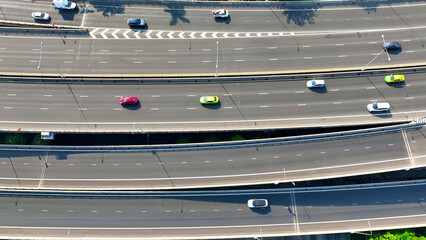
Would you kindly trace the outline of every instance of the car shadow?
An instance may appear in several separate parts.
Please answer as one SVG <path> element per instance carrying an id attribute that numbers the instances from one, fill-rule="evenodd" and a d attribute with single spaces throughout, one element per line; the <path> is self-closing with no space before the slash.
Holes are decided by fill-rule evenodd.
<path id="1" fill-rule="evenodd" d="M 59 10 L 59 15 L 61 15 L 63 19 L 64 20 L 68 21 L 72 21 L 74 20 L 74 16 L 80 12 L 79 7 L 78 9 L 78 5 L 76 8 L 72 10 L 62 9 Z"/>
<path id="2" fill-rule="evenodd" d="M 220 17 L 214 18 L 215 20 L 215 22 L 224 23 L 229 24 L 231 21 L 231 16 L 226 17 L 228 18 L 218 18 Z"/>
<path id="3" fill-rule="evenodd" d="M 49 18 L 49 20 L 44 20 L 34 19 L 35 22 L 39 24 L 50 24 L 52 22 L 52 18 Z"/>
<path id="4" fill-rule="evenodd" d="M 122 105 L 123 108 L 129 110 L 136 111 L 134 110 L 139 110 L 141 107 L 141 105 L 139 101 L 137 104 L 131 105 Z"/>
<path id="5" fill-rule="evenodd" d="M 271 209 L 269 205 L 268 207 L 262 208 L 250 208 L 251 211 L 256 213 L 259 214 L 265 215 L 270 213 L 271 211 Z"/>
<path id="6" fill-rule="evenodd" d="M 385 111 L 387 112 L 371 112 L 371 116 L 372 115 L 379 118 L 392 118 L 392 113 L 389 111 Z"/>
<path id="7" fill-rule="evenodd" d="M 402 46 L 401 48 L 395 49 L 389 49 L 387 50 L 388 54 L 392 55 L 396 55 L 402 52 Z"/>
<path id="8" fill-rule="evenodd" d="M 324 87 L 318 88 L 307 88 L 311 91 L 317 93 L 323 94 L 328 92 L 327 89 L 327 88 L 325 85 Z"/>
<path id="9" fill-rule="evenodd" d="M 386 82 L 386 83 L 389 87 L 400 88 L 404 88 L 406 84 L 404 80 L 403 82 L 390 83 Z"/>
<path id="10" fill-rule="evenodd" d="M 148 30 L 149 26 L 148 28 L 148 23 L 147 25 L 143 27 L 133 26 L 129 26 L 132 31 L 136 32 L 140 31 L 144 32 Z"/>
<path id="11" fill-rule="evenodd" d="M 216 104 L 202 104 L 203 107 L 207 109 L 209 109 L 216 110 L 221 108 L 221 102 L 220 102 Z"/>

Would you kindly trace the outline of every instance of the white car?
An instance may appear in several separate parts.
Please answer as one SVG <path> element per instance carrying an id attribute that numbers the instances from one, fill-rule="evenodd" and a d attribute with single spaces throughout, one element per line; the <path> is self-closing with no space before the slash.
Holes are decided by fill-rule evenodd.
<path id="1" fill-rule="evenodd" d="M 252 199 L 248 200 L 248 204 L 247 202 L 249 208 L 263 208 L 268 207 L 268 200 L 266 199 Z"/>
<path id="2" fill-rule="evenodd" d="M 227 10 L 223 9 L 218 9 L 220 10 L 213 10 L 212 13 L 213 17 L 218 18 L 225 18 L 229 17 L 229 12 Z"/>
<path id="3" fill-rule="evenodd" d="M 320 88 L 325 86 L 325 81 L 323 80 L 317 80 L 313 79 L 315 80 L 311 80 L 306 83 L 307 87 L 310 88 Z"/>
<path id="4" fill-rule="evenodd" d="M 390 104 L 386 102 L 382 103 L 378 103 L 374 102 L 376 103 L 371 103 L 367 105 L 367 110 L 370 112 L 377 112 L 388 111 L 390 108 Z"/>
<path id="5" fill-rule="evenodd" d="M 46 21 L 50 19 L 50 15 L 46 13 L 40 12 L 33 12 L 32 15 L 33 18 L 37 20 L 46 20 Z"/>

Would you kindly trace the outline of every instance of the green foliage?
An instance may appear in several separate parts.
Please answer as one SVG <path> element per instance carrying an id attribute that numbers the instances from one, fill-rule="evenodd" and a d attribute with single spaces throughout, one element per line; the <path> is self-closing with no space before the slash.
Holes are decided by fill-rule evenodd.
<path id="1" fill-rule="evenodd" d="M 253 137 L 253 139 L 263 139 L 264 137 L 265 136 L 261 133 L 260 132 L 256 133 Z"/>
<path id="2" fill-rule="evenodd" d="M 384 232 L 374 233 L 372 237 L 369 238 L 369 240 L 426 240 L 425 236 L 416 236 L 415 230 L 411 229 L 398 229 L 396 230 L 392 230 Z"/>
<path id="3" fill-rule="evenodd" d="M 6 137 L 6 144 L 21 145 L 25 145 L 27 140 L 25 135 L 22 133 L 14 133 L 12 134 L 8 134 Z"/>
<path id="4" fill-rule="evenodd" d="M 32 145 L 48 145 L 49 141 L 44 139 L 41 139 L 41 134 L 37 134 L 34 138 L 32 142 Z"/>
<path id="5" fill-rule="evenodd" d="M 210 136 L 205 137 L 203 141 L 206 142 L 217 142 L 222 140 L 217 136 L 215 135 L 210 135 Z"/>
<path id="6" fill-rule="evenodd" d="M 232 136 L 230 139 L 230 141 L 238 141 L 245 140 L 245 138 L 241 135 L 237 135 L 239 134 Z"/>
<path id="7" fill-rule="evenodd" d="M 177 141 L 177 144 L 181 144 L 190 143 L 192 142 L 189 138 L 183 137 L 181 139 L 180 137 Z"/>

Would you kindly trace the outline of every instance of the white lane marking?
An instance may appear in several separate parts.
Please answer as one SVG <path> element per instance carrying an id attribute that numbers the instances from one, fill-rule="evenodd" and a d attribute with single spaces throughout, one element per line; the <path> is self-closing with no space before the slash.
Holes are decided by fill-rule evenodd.
<path id="1" fill-rule="evenodd" d="M 217 38 L 217 34 L 219 33 L 215 32 L 212 34 L 212 38 Z"/>
<path id="2" fill-rule="evenodd" d="M 173 36 L 174 32 L 171 32 L 167 34 L 167 37 L 171 39 L 175 39 L 174 38 Z"/>
<path id="3" fill-rule="evenodd" d="M 87 108 L 79 108 L 80 111 L 87 111 Z"/>
<path id="4" fill-rule="evenodd" d="M 347 57 L 347 55 L 340 55 L 337 57 L 342 58 Z"/>
<path id="5" fill-rule="evenodd" d="M 177 61 L 168 61 L 169 64 L 173 64 L 177 63 Z"/>
<path id="6" fill-rule="evenodd" d="M 377 102 L 379 100 L 376 99 L 372 99 L 374 100 L 370 100 L 370 102 Z"/>
<path id="7" fill-rule="evenodd" d="M 172 52 L 176 52 L 178 50 L 174 49 L 170 49 L 167 51 Z"/>
<path id="8" fill-rule="evenodd" d="M 412 40 L 408 39 L 405 39 L 401 41 L 405 42 L 410 42 Z"/>
<path id="9" fill-rule="evenodd" d="M 304 91 L 295 91 L 295 93 L 304 93 Z"/>
<path id="10" fill-rule="evenodd" d="M 123 109 L 121 108 L 113 108 L 113 110 L 117 111 L 121 111 Z"/>
<path id="11" fill-rule="evenodd" d="M 104 34 L 110 30 L 111 29 L 106 28 L 108 29 L 106 29 L 100 33 L 103 38 L 105 39 L 109 38 Z"/>
<path id="12" fill-rule="evenodd" d="M 375 87 L 367 87 L 364 89 L 375 89 Z"/>
<path id="13" fill-rule="evenodd" d="M 160 97 L 160 95 L 151 95 L 150 97 L 156 98 Z"/>
<path id="14" fill-rule="evenodd" d="M 116 29 L 112 34 L 112 36 L 116 39 L 120 38 L 115 34 L 119 31 L 120 31 L 120 29 Z"/>
<path id="15" fill-rule="evenodd" d="M 365 148 L 365 149 L 369 149 L 372 148 L 368 146 L 366 147 Z"/>
<path id="16" fill-rule="evenodd" d="M 130 29 L 126 31 L 123 33 L 123 36 L 127 39 L 131 38 L 127 35 L 131 30 Z"/>
<path id="17" fill-rule="evenodd" d="M 141 34 L 142 30 L 137 30 L 139 31 L 136 31 L 133 35 L 135 38 L 140 39 L 141 37 L 139 35 L 140 32 Z"/>
<path id="18" fill-rule="evenodd" d="M 343 151 L 347 152 L 351 150 L 350 149 L 346 149 Z"/>
<path id="19" fill-rule="evenodd" d="M 54 95 L 42 95 L 45 97 L 52 97 Z"/>
<path id="20" fill-rule="evenodd" d="M 262 108 L 268 108 L 270 106 L 265 105 L 263 106 L 259 106 Z"/>
<path id="21" fill-rule="evenodd" d="M 231 159 L 226 160 L 229 162 L 233 162 L 235 160 Z"/>
<path id="22" fill-rule="evenodd" d="M 2 47 L 0 47 L 0 50 L 6 50 L 6 48 Z"/>
<path id="23" fill-rule="evenodd" d="M 270 93 L 265 93 L 261 92 L 263 93 L 259 93 L 259 95 L 268 95 Z"/>
<path id="24" fill-rule="evenodd" d="M 299 153 L 300 154 L 295 155 L 299 157 L 303 155 Z"/>
<path id="25" fill-rule="evenodd" d="M 271 61 L 277 61 L 279 59 L 268 59 Z"/>
<path id="26" fill-rule="evenodd" d="M 232 96 L 232 94 L 226 93 L 224 94 L 222 95 L 224 96 Z"/>
<path id="27" fill-rule="evenodd" d="M 105 61 L 99 61 L 99 63 L 104 64 L 108 63 Z"/>
<path id="28" fill-rule="evenodd" d="M 152 37 L 149 35 L 153 32 L 151 31 L 147 31 L 145 34 L 145 35 L 147 39 L 151 39 Z"/>
<path id="29" fill-rule="evenodd" d="M 157 38 L 162 39 L 163 39 L 162 35 L 160 35 L 164 32 L 163 31 L 160 31 L 156 34 Z"/>
<path id="30" fill-rule="evenodd" d="M 193 110 L 197 108 L 195 108 L 187 108 L 187 110 Z"/>
<path id="31" fill-rule="evenodd" d="M 201 61 L 204 63 L 210 63 L 212 61 Z"/>
<path id="32" fill-rule="evenodd" d="M 306 106 L 308 104 L 297 104 L 297 106 Z"/>
<path id="33" fill-rule="evenodd" d="M 34 63 L 39 62 L 36 60 L 29 60 L 29 62 Z"/>
<path id="34" fill-rule="evenodd" d="M 40 110 L 48 110 L 48 108 L 40 108 Z"/>
<path id="35" fill-rule="evenodd" d="M 268 47 L 268 49 L 277 49 L 277 47 Z"/>
<path id="36" fill-rule="evenodd" d="M 336 46 L 344 46 L 344 44 L 340 43 L 341 44 L 336 44 Z"/>
<path id="37" fill-rule="evenodd" d="M 73 61 L 64 61 L 64 63 L 68 64 L 73 63 Z"/>
<path id="38" fill-rule="evenodd" d="M 206 160 L 207 161 L 203 161 L 206 163 L 210 163 L 210 161 Z"/>
<path id="39" fill-rule="evenodd" d="M 181 162 L 181 164 L 186 164 L 188 162 Z"/>
<path id="40" fill-rule="evenodd" d="M 234 60 L 237 62 L 244 62 L 246 60 Z"/>
<path id="41" fill-rule="evenodd" d="M 227 32 L 223 34 L 224 39 L 225 38 L 228 38 L 228 34 L 230 33 Z"/>
<path id="42" fill-rule="evenodd" d="M 304 45 L 304 46 L 301 47 L 303 48 L 310 48 L 312 46 L 308 45 Z"/>
<path id="43" fill-rule="evenodd" d="M 404 99 L 409 100 L 414 99 L 414 97 L 407 97 Z"/>
<path id="44" fill-rule="evenodd" d="M 394 144 L 388 144 L 388 146 L 394 146 Z"/>
<path id="45" fill-rule="evenodd" d="M 13 109 L 13 107 L 4 107 L 4 109 Z"/>
<path id="46" fill-rule="evenodd" d="M 414 53 L 416 51 L 406 51 L 406 53 Z"/>
<path id="47" fill-rule="evenodd" d="M 143 62 L 139 61 L 137 62 L 132 62 L 135 64 L 141 64 Z"/>
<path id="48" fill-rule="evenodd" d="M 75 211 L 73 210 L 67 210 L 68 213 L 73 213 Z"/>
<path id="49" fill-rule="evenodd" d="M 341 104 L 343 102 L 333 102 L 333 104 Z"/>
<path id="50" fill-rule="evenodd" d="M 143 52 L 145 50 L 137 49 L 133 51 L 137 52 Z"/>
<path id="51" fill-rule="evenodd" d="M 206 34 L 208 33 L 204 32 L 200 35 L 202 39 L 203 38 L 206 38 Z"/>
<path id="52" fill-rule="evenodd" d="M 312 57 L 304 57 L 305 60 L 310 59 L 312 59 Z"/>
<path id="53" fill-rule="evenodd" d="M 251 158 L 251 160 L 256 160 L 258 158 Z"/>
<path id="54" fill-rule="evenodd" d="M 340 91 L 340 89 L 332 89 L 329 91 L 335 92 Z"/>
<path id="55" fill-rule="evenodd" d="M 44 212 L 48 212 L 48 210 L 46 209 L 41 210 Z"/>
<path id="56" fill-rule="evenodd" d="M 151 108 L 150 110 L 157 111 L 155 110 L 159 110 L 159 108 Z"/>
<path id="57" fill-rule="evenodd" d="M 211 49 L 202 49 L 202 51 L 211 51 Z"/>
<path id="58" fill-rule="evenodd" d="M 181 32 L 178 36 L 180 37 L 178 38 L 184 39 L 185 37 L 184 36 L 185 32 Z"/>
<path id="59" fill-rule="evenodd" d="M 191 210 L 193 209 L 189 210 L 189 212 L 195 212 L 195 210 Z"/>
<path id="60" fill-rule="evenodd" d="M 377 44 L 377 42 L 369 42 L 369 44 Z"/>
<path id="61" fill-rule="evenodd" d="M 226 109 L 232 109 L 234 107 L 231 106 L 227 106 L 229 107 L 223 107 Z"/>
<path id="62" fill-rule="evenodd" d="M 67 49 L 66 52 L 74 52 L 76 50 L 72 49 Z"/>
<path id="63" fill-rule="evenodd" d="M 188 97 L 195 97 L 197 95 L 185 95 Z"/>
<path id="64" fill-rule="evenodd" d="M 321 154 L 325 154 L 327 152 L 320 152 Z"/>
<path id="65" fill-rule="evenodd" d="M 97 38 L 94 33 L 98 31 L 99 29 L 100 28 L 95 28 L 95 29 L 89 32 L 89 34 L 90 34 L 92 38 L 96 39 Z"/>
<path id="66" fill-rule="evenodd" d="M 41 49 L 31 49 L 34 51 L 39 51 Z"/>
<path id="67" fill-rule="evenodd" d="M 235 51 L 242 51 L 244 49 L 242 48 L 235 48 Z"/>
<path id="68" fill-rule="evenodd" d="M 196 32 L 190 32 L 192 33 L 188 36 L 191 38 L 195 38 L 195 36 Z"/>
<path id="69" fill-rule="evenodd" d="M 16 96 L 16 94 L 7 94 L 7 96 Z"/>

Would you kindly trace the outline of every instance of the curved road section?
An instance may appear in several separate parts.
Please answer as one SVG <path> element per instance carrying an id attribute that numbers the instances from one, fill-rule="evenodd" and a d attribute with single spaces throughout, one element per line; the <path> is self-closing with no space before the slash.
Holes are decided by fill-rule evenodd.
<path id="1" fill-rule="evenodd" d="M 114 190 L 121 189 L 168 189 L 197 188 L 279 183 L 332 178 L 415 168 L 426 166 L 426 131 L 422 124 L 413 123 L 403 127 L 390 127 L 377 129 L 288 138 L 207 144 L 193 144 L 131 147 L 65 147 L 1 146 L 0 151 L 0 187 L 5 188 L 28 189 Z"/>
<path id="2" fill-rule="evenodd" d="M 150 239 L 154 238 L 169 239 L 199 239 L 307 235 L 377 230 L 426 226 L 425 200 L 426 182 L 407 182 L 318 188 L 244 191 L 137 193 L 105 193 L 101 194 L 59 193 L 34 193 L 0 192 L 0 221 L 1 229 L 0 236 L 6 238 L 38 238 L 49 239 L 70 237 L 79 238 L 125 238 Z M 268 199 L 269 207 L 261 209 L 250 209 L 247 205 L 248 199 Z"/>

